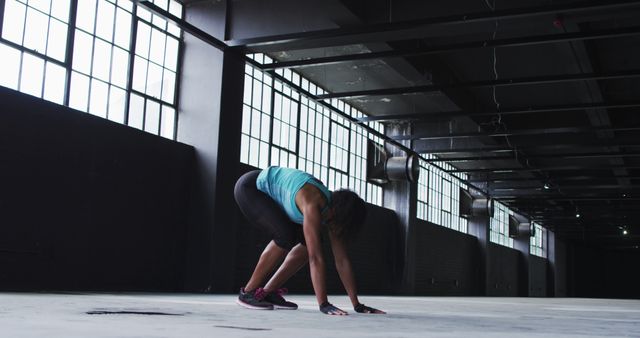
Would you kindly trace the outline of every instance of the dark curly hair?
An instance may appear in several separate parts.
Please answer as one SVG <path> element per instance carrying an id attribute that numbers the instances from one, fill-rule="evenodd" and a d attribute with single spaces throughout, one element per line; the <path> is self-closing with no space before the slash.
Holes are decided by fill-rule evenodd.
<path id="1" fill-rule="evenodd" d="M 354 192 L 347 189 L 340 189 L 332 193 L 331 205 L 333 209 L 333 216 L 331 220 L 330 231 L 342 239 L 349 240 L 353 240 L 363 225 L 366 214 L 366 203 Z"/>

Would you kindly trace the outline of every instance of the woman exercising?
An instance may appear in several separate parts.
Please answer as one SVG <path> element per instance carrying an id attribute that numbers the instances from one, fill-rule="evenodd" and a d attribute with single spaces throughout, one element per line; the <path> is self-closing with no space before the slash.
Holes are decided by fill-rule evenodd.
<path id="1" fill-rule="evenodd" d="M 360 303 L 358 299 L 355 280 L 350 261 L 347 254 L 346 242 L 354 236 L 363 223 L 366 212 L 365 203 L 355 192 L 342 189 L 332 193 L 318 180 L 310 174 L 295 169 L 273 166 L 266 169 L 252 171 L 243 175 L 235 185 L 235 198 L 243 214 L 255 225 L 268 231 L 274 237 L 262 253 L 251 277 L 245 286 L 239 290 L 238 304 L 251 309 L 297 309 L 297 305 L 284 299 L 285 289 L 280 287 L 309 261 L 311 280 L 321 312 L 332 315 L 346 315 L 349 314 L 328 302 L 325 281 L 325 265 L 321 245 L 321 229 L 327 228 L 337 271 L 356 312 L 363 313 L 386 313 Z M 284 257 L 283 263 L 267 283 L 261 287 L 267 275 L 271 273 Z"/>

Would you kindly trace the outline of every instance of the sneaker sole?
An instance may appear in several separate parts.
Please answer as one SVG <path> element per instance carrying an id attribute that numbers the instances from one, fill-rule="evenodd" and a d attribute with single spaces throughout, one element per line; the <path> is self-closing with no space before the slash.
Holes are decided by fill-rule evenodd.
<path id="1" fill-rule="evenodd" d="M 264 307 L 254 306 L 243 302 L 238 299 L 237 298 L 236 303 L 241 306 L 249 309 L 260 310 L 272 310 L 275 308 L 273 307 Z"/>
<path id="2" fill-rule="evenodd" d="M 297 307 L 290 307 L 275 305 L 274 303 L 274 309 L 292 310 L 296 310 L 299 308 Z"/>

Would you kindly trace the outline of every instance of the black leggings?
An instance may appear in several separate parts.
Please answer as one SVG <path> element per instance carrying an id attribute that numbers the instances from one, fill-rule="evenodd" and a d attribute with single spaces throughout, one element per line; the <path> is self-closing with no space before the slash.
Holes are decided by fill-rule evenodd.
<path id="1" fill-rule="evenodd" d="M 282 208 L 269 196 L 263 192 L 257 189 L 256 182 L 258 176 L 262 170 L 254 170 L 243 175 L 236 183 L 234 193 L 237 204 L 244 215 L 253 225 L 265 230 L 272 236 L 276 245 L 286 250 L 290 250 L 299 243 L 305 244 L 301 225 L 293 222 L 289 218 Z"/>

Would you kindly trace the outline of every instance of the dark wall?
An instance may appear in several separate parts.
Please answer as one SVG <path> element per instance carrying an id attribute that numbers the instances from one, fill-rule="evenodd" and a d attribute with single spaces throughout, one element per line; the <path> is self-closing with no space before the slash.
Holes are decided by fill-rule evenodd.
<path id="1" fill-rule="evenodd" d="M 518 271 L 521 261 L 519 257 L 520 253 L 513 249 L 492 243 L 489 243 L 488 249 L 487 268 L 487 287 L 486 296 L 505 296 L 514 297 L 518 295 L 518 288 L 519 284 Z"/>
<path id="2" fill-rule="evenodd" d="M 472 295 L 477 293 L 479 272 L 478 259 L 480 249 L 476 238 L 444 227 L 420 220 L 415 220 L 416 250 L 416 282 L 416 294 L 429 295 Z"/>
<path id="3" fill-rule="evenodd" d="M 637 268 L 640 261 L 640 252 L 611 251 L 583 246 L 579 244 L 574 244 L 569 246 L 568 261 L 570 296 L 577 297 L 608 298 L 627 298 L 640 299 L 640 277 L 637 273 Z"/>
<path id="4" fill-rule="evenodd" d="M 557 236 L 553 236 L 555 237 L 554 245 L 549 247 L 553 247 L 555 253 L 555 257 L 552 271 L 554 278 L 553 287 L 554 285 L 554 290 L 553 296 L 558 297 L 565 297 L 568 295 L 567 284 L 567 275 L 568 271 L 567 260 L 567 246 L 565 241 L 561 239 Z"/>
<path id="5" fill-rule="evenodd" d="M 529 290 L 528 295 L 532 297 L 544 297 L 548 296 L 547 285 L 548 280 L 547 277 L 547 259 L 542 258 L 532 255 L 529 258 L 529 272 L 528 276 L 529 280 Z"/>
<path id="6" fill-rule="evenodd" d="M 359 292 L 365 294 L 391 294 L 399 282 L 402 264 L 400 252 L 400 230 L 396 215 L 393 211 L 373 205 L 367 203 L 367 216 L 361 232 L 353 243 L 349 244 L 349 254 L 355 274 Z M 247 282 L 263 249 L 271 239 L 268 234 L 255 227 L 242 215 L 236 206 L 235 212 L 238 216 L 235 279 L 236 288 L 240 288 Z M 327 289 L 329 293 L 345 293 L 335 268 L 327 234 L 323 233 L 323 244 L 327 273 Z M 292 292 L 299 293 L 313 293 L 308 264 L 284 285 Z M 250 166 L 242 165 L 241 173 L 256 169 Z"/>
<path id="7" fill-rule="evenodd" d="M 180 82 L 180 117 L 178 129 L 178 140 L 195 147 L 196 151 L 194 171 L 192 177 L 192 202 L 189 212 L 186 291 L 197 291 L 228 292 L 233 290 L 234 253 L 235 245 L 230 239 L 236 238 L 235 214 L 228 212 L 234 209 L 233 188 L 239 169 L 241 125 L 245 61 L 242 54 L 231 51 L 223 52 L 186 33 L 184 40 L 184 57 Z M 225 9 L 220 2 L 200 2 L 187 7 L 186 16 L 190 22 L 213 34 L 223 34 L 225 24 L 221 12 Z"/>
<path id="8" fill-rule="evenodd" d="M 0 289 L 29 290 L 181 290 L 183 277 L 187 191 L 187 174 L 192 168 L 193 151 L 191 147 L 7 89 L 0 87 L 0 282 Z"/>
<path id="9" fill-rule="evenodd" d="M 565 297 L 568 295 L 567 290 L 567 247 L 565 241 L 554 233 L 548 230 L 547 235 L 547 256 L 548 260 L 547 271 L 547 283 L 548 287 L 547 292 L 547 296 L 558 297 Z"/>

